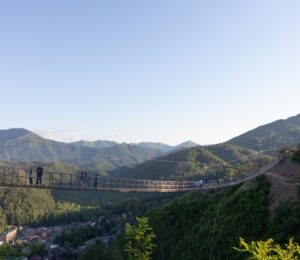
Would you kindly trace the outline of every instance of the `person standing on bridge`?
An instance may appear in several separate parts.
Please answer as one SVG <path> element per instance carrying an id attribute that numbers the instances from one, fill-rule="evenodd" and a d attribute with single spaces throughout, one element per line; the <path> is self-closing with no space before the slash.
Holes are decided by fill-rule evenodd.
<path id="1" fill-rule="evenodd" d="M 37 174 L 36 185 L 42 185 L 42 181 L 43 169 L 41 166 L 39 166 L 36 171 Z"/>
<path id="2" fill-rule="evenodd" d="M 95 175 L 94 184 L 94 188 L 96 188 L 97 190 L 98 184 L 98 174 Z"/>

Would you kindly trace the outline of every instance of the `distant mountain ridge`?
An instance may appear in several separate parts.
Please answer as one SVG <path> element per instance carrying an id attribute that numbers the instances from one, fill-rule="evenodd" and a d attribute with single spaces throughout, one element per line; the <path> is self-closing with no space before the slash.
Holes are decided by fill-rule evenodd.
<path id="1" fill-rule="evenodd" d="M 68 143 L 78 147 L 87 147 L 99 149 L 110 147 L 116 145 L 120 144 L 119 143 L 112 141 L 104 140 L 90 141 L 80 140 L 80 141 Z"/>
<path id="2" fill-rule="evenodd" d="M 125 142 L 121 143 L 121 144 L 125 144 L 132 145 L 147 149 L 157 149 L 166 152 L 176 151 L 182 149 L 191 148 L 199 145 L 195 143 L 192 141 L 186 141 L 186 142 L 173 146 L 162 143 L 156 142 L 149 142 L 131 143 L 127 143 Z M 118 142 L 104 140 L 90 141 L 80 140 L 82 141 L 80 141 L 69 143 L 77 147 L 81 147 L 100 148 L 104 148 L 111 147 L 115 145 L 119 145 L 120 143 L 116 143 Z"/>
<path id="3" fill-rule="evenodd" d="M 143 142 L 135 144 L 133 142 L 133 144 L 143 148 L 152 148 L 159 149 L 165 152 L 171 152 L 194 147 L 199 146 L 199 144 L 197 144 L 192 141 L 186 141 L 186 142 L 179 144 L 175 146 L 171 146 L 166 144 L 154 142 Z"/>
<path id="4" fill-rule="evenodd" d="M 148 149 L 126 144 L 116 144 L 110 147 L 98 148 L 95 146 L 89 147 L 71 144 L 63 143 L 43 138 L 34 133 L 24 129 L 10 129 L 6 130 L 0 130 L 0 160 L 13 162 L 28 161 L 51 162 L 56 161 L 66 163 L 79 165 L 105 171 L 117 167 L 128 165 L 134 165 L 163 154 L 164 153 L 160 150 L 148 148 Z M 98 141 L 96 144 L 100 144 Z"/>
<path id="5" fill-rule="evenodd" d="M 24 161 L 31 162 L 43 162 L 41 163 L 57 162 L 79 166 L 91 170 L 99 171 L 104 173 L 115 168 L 125 166 L 133 166 L 171 151 L 174 149 L 183 149 L 197 144 L 191 142 L 187 142 L 174 147 L 159 143 L 143 143 L 135 144 L 119 143 L 111 141 L 101 140 L 91 142 L 87 141 L 82 141 L 70 143 L 64 143 L 44 138 L 28 130 L 20 128 L 15 128 L 6 130 L 0 130 L 0 160 L 11 162 L 20 162 Z"/>
<path id="6" fill-rule="evenodd" d="M 187 141 L 178 145 L 173 147 L 173 150 L 179 150 L 184 149 L 191 148 L 199 146 L 199 144 L 194 143 L 194 142 L 190 140 L 188 141 Z"/>
<path id="7" fill-rule="evenodd" d="M 278 120 L 258 127 L 234 138 L 224 143 L 236 145 L 256 150 L 277 149 L 283 146 L 295 144 L 300 142 L 300 114 L 286 119 Z"/>

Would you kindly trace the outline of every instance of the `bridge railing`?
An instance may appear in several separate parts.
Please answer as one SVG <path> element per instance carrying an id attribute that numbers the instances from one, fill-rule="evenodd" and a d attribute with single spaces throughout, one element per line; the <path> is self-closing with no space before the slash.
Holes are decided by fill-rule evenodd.
<path id="1" fill-rule="evenodd" d="M 264 173 L 274 167 L 282 158 L 278 158 L 269 164 L 257 170 L 245 173 L 234 178 L 221 179 L 204 182 L 199 185 L 199 182 L 191 181 L 171 181 L 149 180 L 144 180 L 106 177 L 93 174 L 82 175 L 81 173 L 65 173 L 50 171 L 44 171 L 41 179 L 39 179 L 34 171 L 30 178 L 28 171 L 22 168 L 16 167 L 0 166 L 0 185 L 3 186 L 31 187 L 40 188 L 56 189 L 77 190 L 111 191 L 134 192 L 174 192 L 178 191 L 182 192 L 187 191 L 209 189 L 235 185 L 256 177 Z"/>
<path id="2" fill-rule="evenodd" d="M 117 190 L 132 191 L 147 191 L 151 192 L 164 191 L 185 191 L 191 189 L 193 186 L 193 182 L 189 181 L 168 181 L 146 180 L 125 179 L 119 178 L 112 178 L 95 175 L 82 176 L 80 173 L 76 174 L 55 172 L 49 171 L 44 171 L 41 178 L 37 177 L 36 173 L 33 173 L 31 178 L 27 171 L 21 168 L 0 166 L 0 184 L 3 186 L 19 186 L 26 187 L 49 188 L 93 190 L 109 190 L 113 191 Z"/>

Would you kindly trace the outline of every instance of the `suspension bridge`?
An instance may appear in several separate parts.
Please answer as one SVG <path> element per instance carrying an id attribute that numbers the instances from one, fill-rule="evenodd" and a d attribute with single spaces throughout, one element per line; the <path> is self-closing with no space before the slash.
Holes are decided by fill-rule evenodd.
<path id="1" fill-rule="evenodd" d="M 180 181 L 131 179 L 104 177 L 96 175 L 89 175 L 82 177 L 81 173 L 66 173 L 50 171 L 44 171 L 41 179 L 41 183 L 38 184 L 36 176 L 29 177 L 27 169 L 9 166 L 0 166 L 0 186 L 30 188 L 67 190 L 86 191 L 109 192 L 182 192 L 197 191 L 222 188 L 237 185 L 255 178 L 269 171 L 284 159 L 284 156 L 281 156 L 259 169 L 243 173 L 233 178 L 221 179 L 217 179 L 205 181 L 188 181 L 180 180 Z"/>

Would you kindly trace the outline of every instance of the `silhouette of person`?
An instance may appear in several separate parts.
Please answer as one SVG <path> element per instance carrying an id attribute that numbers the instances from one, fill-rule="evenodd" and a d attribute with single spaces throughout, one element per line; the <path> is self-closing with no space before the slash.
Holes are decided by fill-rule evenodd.
<path id="1" fill-rule="evenodd" d="M 98 184 L 98 176 L 96 175 L 94 182 L 94 187 L 97 188 Z"/>
<path id="2" fill-rule="evenodd" d="M 39 166 L 36 171 L 37 174 L 36 185 L 42 185 L 42 181 L 43 169 L 41 166 Z"/>

